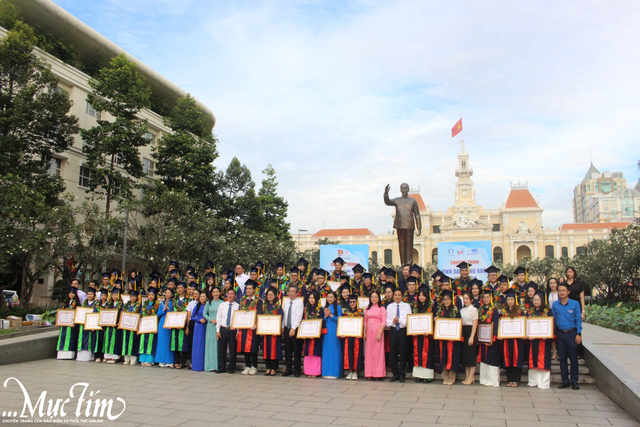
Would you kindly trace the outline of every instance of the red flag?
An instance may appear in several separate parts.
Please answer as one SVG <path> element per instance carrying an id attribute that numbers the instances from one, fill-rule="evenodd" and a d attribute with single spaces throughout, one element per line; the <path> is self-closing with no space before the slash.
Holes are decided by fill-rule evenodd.
<path id="1" fill-rule="evenodd" d="M 462 117 L 454 126 L 451 131 L 452 131 L 452 137 L 454 137 L 459 133 L 462 131 Z"/>

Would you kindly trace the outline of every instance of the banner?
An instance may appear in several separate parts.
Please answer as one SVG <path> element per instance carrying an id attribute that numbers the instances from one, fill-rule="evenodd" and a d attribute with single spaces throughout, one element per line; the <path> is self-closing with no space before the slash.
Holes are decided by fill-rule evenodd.
<path id="1" fill-rule="evenodd" d="M 353 277 L 353 273 L 352 268 L 359 263 L 368 271 L 369 251 L 369 244 L 364 244 L 362 245 L 320 245 L 320 267 L 329 273 L 336 269 L 335 268 L 332 261 L 337 258 L 340 257 L 345 260 L 345 264 L 343 270 Z"/>
<path id="2" fill-rule="evenodd" d="M 438 268 L 445 274 L 450 277 L 455 278 L 459 277 L 459 269 L 455 266 L 464 261 L 470 263 L 470 276 L 474 277 L 486 282 L 488 274 L 483 271 L 492 264 L 491 241 L 471 241 L 469 242 L 446 242 L 438 243 Z"/>

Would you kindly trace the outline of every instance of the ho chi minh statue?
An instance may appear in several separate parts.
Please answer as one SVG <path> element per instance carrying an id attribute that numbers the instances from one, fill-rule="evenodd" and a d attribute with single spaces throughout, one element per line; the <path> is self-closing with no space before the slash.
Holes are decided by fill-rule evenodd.
<path id="1" fill-rule="evenodd" d="M 408 197 L 409 185 L 405 183 L 400 185 L 401 197 L 390 199 L 388 195 L 390 189 L 390 185 L 386 186 L 384 194 L 384 201 L 387 206 L 395 206 L 396 210 L 395 218 L 393 226 L 396 230 L 399 246 L 401 264 L 413 265 L 413 249 L 414 231 L 417 227 L 417 235 L 421 235 L 421 219 L 418 205 L 416 199 Z"/>

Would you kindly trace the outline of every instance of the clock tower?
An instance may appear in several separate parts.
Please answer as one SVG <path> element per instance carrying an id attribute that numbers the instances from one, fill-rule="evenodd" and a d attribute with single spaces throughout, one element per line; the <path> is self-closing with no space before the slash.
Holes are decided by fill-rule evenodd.
<path id="1" fill-rule="evenodd" d="M 462 207 L 464 208 L 475 207 L 475 191 L 471 177 L 473 174 L 473 170 L 469 163 L 469 155 L 465 148 L 465 142 L 462 138 L 460 149 L 458 156 L 458 166 L 455 172 L 457 179 L 455 195 L 456 207 Z"/>

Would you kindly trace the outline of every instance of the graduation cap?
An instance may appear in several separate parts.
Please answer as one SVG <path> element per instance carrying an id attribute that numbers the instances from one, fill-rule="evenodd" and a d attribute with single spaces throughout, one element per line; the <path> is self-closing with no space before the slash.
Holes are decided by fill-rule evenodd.
<path id="1" fill-rule="evenodd" d="M 150 275 L 149 277 L 153 280 L 153 279 L 157 279 L 161 277 L 161 274 L 159 272 L 153 271 Z"/>
<path id="2" fill-rule="evenodd" d="M 284 269 L 285 268 L 285 264 L 281 262 L 277 263 L 276 266 L 277 269 L 280 268 Z"/>
<path id="3" fill-rule="evenodd" d="M 260 269 L 256 267 L 252 267 L 254 268 L 251 268 L 250 273 L 254 273 L 258 274 L 259 270 Z"/>
<path id="4" fill-rule="evenodd" d="M 516 291 L 513 289 L 509 289 L 508 291 L 507 289 L 506 296 L 508 298 L 516 298 Z"/>
<path id="5" fill-rule="evenodd" d="M 499 269 L 493 265 L 490 266 L 483 271 L 489 274 L 490 273 L 497 273 L 501 270 Z"/>
<path id="6" fill-rule="evenodd" d="M 358 296 L 354 294 L 350 294 L 348 300 L 351 301 L 358 301 Z"/>
<path id="7" fill-rule="evenodd" d="M 186 283 L 182 281 L 178 281 L 176 284 L 178 285 L 176 286 L 181 286 L 186 287 L 187 285 Z"/>
<path id="8" fill-rule="evenodd" d="M 304 265 L 306 269 L 309 263 L 305 258 L 301 257 L 297 262 L 296 265 Z"/>
<path id="9" fill-rule="evenodd" d="M 315 267 L 311 270 L 310 275 L 316 274 L 317 276 L 318 272 L 318 268 L 315 268 Z"/>
<path id="10" fill-rule="evenodd" d="M 388 289 L 390 289 L 394 292 L 396 287 L 392 284 L 386 284 L 385 287 L 385 292 L 387 288 Z"/>
<path id="11" fill-rule="evenodd" d="M 507 283 L 509 282 L 509 278 L 505 275 L 500 275 L 498 278 L 498 282 L 503 283 Z"/>
<path id="12" fill-rule="evenodd" d="M 130 291 L 130 296 L 136 296 L 136 298 L 139 294 L 139 292 L 135 290 L 131 290 L 133 291 Z"/>
<path id="13" fill-rule="evenodd" d="M 436 279 L 436 277 L 440 277 L 440 279 L 441 281 L 443 277 L 445 277 L 444 273 L 443 273 L 438 269 L 436 272 L 431 275 L 432 280 L 433 279 Z"/>
<path id="14" fill-rule="evenodd" d="M 188 286 L 188 287 L 192 288 L 196 288 L 197 287 L 197 283 L 195 282 L 190 282 Z"/>
<path id="15" fill-rule="evenodd" d="M 206 278 L 204 279 L 214 278 L 215 280 L 216 274 L 212 272 L 208 272 L 210 273 L 206 273 L 204 277 Z"/>
<path id="16" fill-rule="evenodd" d="M 537 291 L 538 291 L 538 285 L 534 282 L 532 281 L 527 284 L 526 289 L 528 292 L 528 289 L 532 288 Z"/>
<path id="17" fill-rule="evenodd" d="M 487 288 L 483 290 L 483 294 L 486 294 L 493 295 L 493 291 L 491 289 Z"/>
<path id="18" fill-rule="evenodd" d="M 362 277 L 364 278 L 362 279 L 373 279 L 373 274 L 368 272 L 364 273 L 363 273 Z"/>
<path id="19" fill-rule="evenodd" d="M 111 276 L 111 274 L 107 272 L 103 272 L 101 276 L 104 278 L 110 278 Z"/>
<path id="20" fill-rule="evenodd" d="M 178 262 L 174 261 L 170 261 L 169 264 L 169 266 L 174 267 L 177 269 L 179 266 Z"/>
<path id="21" fill-rule="evenodd" d="M 120 270 L 116 269 L 113 269 L 111 273 L 111 275 L 120 276 Z"/>
<path id="22" fill-rule="evenodd" d="M 352 270 L 354 273 L 357 272 L 363 273 L 364 271 L 364 267 L 359 263 L 352 268 Z"/>
<path id="23" fill-rule="evenodd" d="M 78 289 L 74 287 L 70 287 L 69 292 L 69 293 L 73 293 L 71 294 L 77 295 L 77 291 Z"/>
<path id="24" fill-rule="evenodd" d="M 88 287 L 87 292 L 88 293 L 94 293 L 94 294 L 96 293 L 96 289 L 93 287 Z"/>
<path id="25" fill-rule="evenodd" d="M 474 286 L 472 285 L 476 284 L 480 287 L 478 288 L 482 288 L 483 284 L 484 283 L 480 280 L 476 278 L 475 278 L 470 281 L 469 282 L 469 287 Z"/>
<path id="26" fill-rule="evenodd" d="M 346 283 L 342 285 L 338 288 L 338 290 L 341 296 L 343 290 L 346 290 L 344 289 L 351 291 L 351 287 L 349 283 Z"/>
<path id="27" fill-rule="evenodd" d="M 350 280 L 350 276 L 347 274 L 343 274 L 340 276 L 340 280 L 345 280 L 349 281 Z"/>
<path id="28" fill-rule="evenodd" d="M 289 272 L 292 274 L 299 274 L 300 270 L 296 267 L 294 267 L 289 270 Z"/>
<path id="29" fill-rule="evenodd" d="M 245 283 L 245 288 L 247 285 L 251 285 L 254 289 L 259 285 L 254 280 L 248 279 Z"/>
<path id="30" fill-rule="evenodd" d="M 332 261 L 335 265 L 336 264 L 344 265 L 345 262 L 344 262 L 343 258 L 339 257 L 335 259 Z"/>
<path id="31" fill-rule="evenodd" d="M 385 267 L 383 266 L 378 272 L 378 274 L 385 273 L 386 276 L 387 273 L 387 267 Z"/>
<path id="32" fill-rule="evenodd" d="M 320 276 L 324 276 L 323 277 L 328 273 L 324 270 L 325 269 L 319 268 L 317 269 L 316 270 L 316 274 Z"/>
<path id="33" fill-rule="evenodd" d="M 118 279 L 114 282 L 114 285 L 122 285 L 122 280 Z"/>
<path id="34" fill-rule="evenodd" d="M 116 294 L 114 295 L 119 295 L 122 291 L 122 290 L 118 288 L 113 288 L 115 289 L 112 289 L 111 293 L 112 295 Z"/>
<path id="35" fill-rule="evenodd" d="M 419 286 L 418 291 L 418 292 L 422 290 L 425 290 L 427 293 L 430 289 L 429 286 L 425 283 L 423 283 Z"/>
<path id="36" fill-rule="evenodd" d="M 177 284 L 178 282 L 178 280 L 176 278 L 172 277 L 169 279 L 168 279 L 167 283 L 172 283 Z"/>
<path id="37" fill-rule="evenodd" d="M 453 298 L 453 294 L 452 291 L 448 290 L 445 290 L 441 292 L 441 298 L 443 298 L 447 296 L 452 299 Z"/>
<path id="38" fill-rule="evenodd" d="M 525 274 L 527 273 L 527 269 L 523 267 L 518 267 L 514 270 L 513 275 L 523 274 Z"/>
<path id="39" fill-rule="evenodd" d="M 107 288 L 103 287 L 104 288 L 101 288 L 99 292 L 102 294 L 107 295 L 108 295 L 109 291 Z"/>
<path id="40" fill-rule="evenodd" d="M 421 267 L 416 264 L 413 264 L 410 268 L 410 272 L 415 272 L 422 273 L 422 271 Z"/>
<path id="41" fill-rule="evenodd" d="M 222 271 L 221 274 L 225 274 L 230 275 L 228 274 L 233 273 L 233 269 L 232 271 L 229 267 L 225 267 Z"/>
<path id="42" fill-rule="evenodd" d="M 264 263 L 260 261 L 257 261 L 254 265 L 255 268 L 262 270 L 264 267 Z"/>
<path id="43" fill-rule="evenodd" d="M 155 288 L 152 287 L 147 290 L 147 292 L 150 294 L 157 294 L 158 290 L 159 289 Z"/>
<path id="44" fill-rule="evenodd" d="M 397 272 L 394 270 L 390 268 L 387 268 L 386 274 L 388 278 L 393 278 L 395 281 L 397 277 Z"/>
<path id="45" fill-rule="evenodd" d="M 459 264 L 455 266 L 459 269 L 468 269 L 470 265 L 470 264 L 465 261 L 464 261 Z"/>
<path id="46" fill-rule="evenodd" d="M 204 266 L 205 270 L 207 268 L 213 268 L 214 266 L 214 265 L 213 261 L 210 260 L 206 262 Z"/>
<path id="47" fill-rule="evenodd" d="M 406 283 L 417 283 L 418 279 L 412 276 L 410 276 L 406 279 Z"/>

